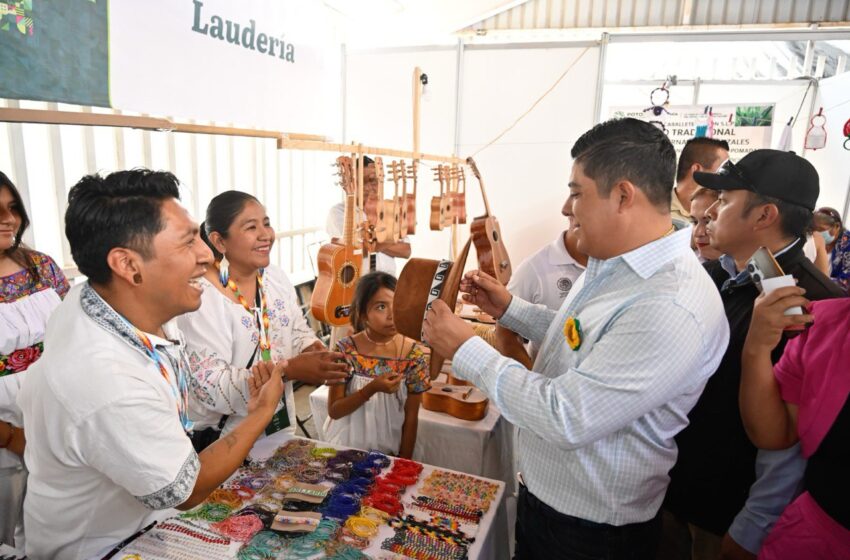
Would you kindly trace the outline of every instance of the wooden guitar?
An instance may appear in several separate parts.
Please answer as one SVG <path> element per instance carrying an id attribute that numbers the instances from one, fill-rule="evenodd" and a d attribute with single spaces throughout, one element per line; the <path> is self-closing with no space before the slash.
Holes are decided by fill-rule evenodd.
<path id="1" fill-rule="evenodd" d="M 422 405 L 426 410 L 445 413 L 457 418 L 469 421 L 476 421 L 482 419 L 486 414 L 489 401 L 482 391 L 472 386 L 466 387 L 435 381 L 429 391 L 422 394 Z"/>
<path id="2" fill-rule="evenodd" d="M 472 157 L 468 157 L 467 162 L 479 183 L 485 208 L 485 215 L 473 219 L 470 229 L 477 254 L 479 267 L 483 271 L 497 279 L 501 283 L 506 285 L 510 279 L 512 272 L 510 259 L 503 241 L 498 221 L 491 213 L 484 185 L 479 171 Z"/>
<path id="3" fill-rule="evenodd" d="M 416 215 L 417 185 L 417 160 L 412 160 L 411 164 L 405 169 L 405 179 L 413 182 L 412 194 L 406 194 L 407 228 L 407 232 L 410 236 L 416 233 L 416 224 L 417 226 Z"/>
<path id="4" fill-rule="evenodd" d="M 311 299 L 311 312 L 316 319 L 333 326 L 343 326 L 349 324 L 350 305 L 353 298 L 355 286 L 359 278 L 363 259 L 360 239 L 355 236 L 355 213 L 356 181 L 354 177 L 352 159 L 347 156 L 340 156 L 337 160 L 338 172 L 341 184 L 346 194 L 344 217 L 343 237 L 340 243 L 329 243 L 322 246 L 318 254 L 318 275 Z"/>
<path id="5" fill-rule="evenodd" d="M 451 193 L 447 192 L 449 176 L 447 168 L 440 163 L 434 171 L 434 179 L 439 182 L 440 188 L 440 195 L 431 198 L 430 230 L 439 231 L 446 227 L 450 227 L 453 219 L 451 201 Z"/>
<path id="6" fill-rule="evenodd" d="M 467 213 L 465 199 L 466 190 L 465 173 L 463 167 L 454 168 L 458 187 L 455 196 L 454 208 L 458 224 L 467 224 Z"/>
<path id="7" fill-rule="evenodd" d="M 407 215 L 406 192 L 406 182 L 404 170 L 405 165 L 404 162 L 393 161 L 390 166 L 394 188 L 395 195 L 393 199 L 393 237 L 397 242 L 407 235 Z M 402 193 L 399 197 L 399 182 L 402 182 Z"/>
<path id="8" fill-rule="evenodd" d="M 376 208 L 376 226 L 374 238 L 380 243 L 393 242 L 397 240 L 393 238 L 393 199 L 384 199 L 384 189 L 385 175 L 383 162 L 381 157 L 375 157 L 374 163 L 375 169 L 375 176 L 378 183 L 378 188 Z"/>

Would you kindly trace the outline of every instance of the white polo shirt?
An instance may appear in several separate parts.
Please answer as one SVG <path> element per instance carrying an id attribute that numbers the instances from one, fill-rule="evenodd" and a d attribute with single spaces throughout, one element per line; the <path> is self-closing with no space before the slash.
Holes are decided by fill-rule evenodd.
<path id="1" fill-rule="evenodd" d="M 32 558 L 84 559 L 105 551 L 149 523 L 156 510 L 172 508 L 184 502 L 190 496 L 200 469 L 199 459 L 179 420 L 173 388 L 143 349 L 128 342 L 134 335 L 128 324 L 86 283 L 71 290 L 48 323 L 43 357 L 30 368 L 17 400 L 22 411 L 27 441 L 25 461 L 30 471 L 24 507 L 27 553 Z M 148 335 L 158 348 L 173 382 L 176 378 L 171 361 L 179 356 L 180 344 Z M 179 339 L 179 330 L 167 328 L 168 338 Z"/>
<path id="2" fill-rule="evenodd" d="M 558 310 L 575 282 L 585 269 L 569 254 L 564 243 L 563 231 L 556 239 L 527 258 L 515 269 L 507 286 L 509 292 L 530 303 L 541 304 L 553 310 Z M 529 349 L 532 359 L 536 358 L 537 348 L 532 342 Z"/>

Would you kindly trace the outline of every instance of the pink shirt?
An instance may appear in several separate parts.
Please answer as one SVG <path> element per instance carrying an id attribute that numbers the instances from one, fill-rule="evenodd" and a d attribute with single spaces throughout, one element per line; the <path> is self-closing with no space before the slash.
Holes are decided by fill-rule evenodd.
<path id="1" fill-rule="evenodd" d="M 850 393 L 850 297 L 813 302 L 811 309 L 815 319 L 811 327 L 788 343 L 779 362 L 774 369 L 782 397 L 787 402 L 799 406 L 797 431 L 800 439 L 803 455 L 808 458 L 814 453 L 834 422 Z"/>

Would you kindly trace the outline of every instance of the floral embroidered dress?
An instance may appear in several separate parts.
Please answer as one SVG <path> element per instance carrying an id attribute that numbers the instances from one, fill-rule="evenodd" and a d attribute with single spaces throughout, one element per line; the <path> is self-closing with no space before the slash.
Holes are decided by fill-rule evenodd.
<path id="1" fill-rule="evenodd" d="M 841 233 L 830 255 L 830 265 L 831 271 L 830 276 L 844 289 L 850 292 L 850 231 L 844 229 Z"/>
<path id="2" fill-rule="evenodd" d="M 227 297 L 205 279 L 200 279 L 204 289 L 201 306 L 197 311 L 180 316 L 177 323 L 186 340 L 188 358 L 193 378 L 190 388 L 194 398 L 190 399 L 190 417 L 195 423 L 195 431 L 217 426 L 224 415 L 230 416 L 222 431 L 226 433 L 247 415 L 248 386 L 247 380 L 251 373 L 246 367 L 251 360 L 255 364 L 260 358 L 258 350 L 259 334 L 256 317 L 242 306 Z M 302 313 L 294 287 L 281 269 L 271 266 L 264 269 L 263 284 L 268 308 L 271 354 L 274 362 L 296 356 L 318 340 Z M 294 433 L 296 425 L 294 396 L 291 382 L 286 382 L 285 400 L 290 421 L 286 431 Z"/>
<path id="3" fill-rule="evenodd" d="M 367 385 L 375 378 L 387 373 L 395 372 L 404 375 L 405 379 L 395 394 L 377 393 L 353 413 L 336 420 L 327 417 L 324 427 L 327 442 L 367 450 L 377 449 L 385 453 L 397 454 L 401 440 L 401 430 L 405 415 L 404 404 L 409 393 L 416 394 L 426 392 L 430 387 L 427 361 L 419 345 L 414 344 L 406 356 L 397 359 L 371 356 L 360 353 L 351 337 L 345 337 L 337 343 L 337 351 L 343 353 L 350 372 L 346 385 L 346 396 L 356 392 Z"/>
<path id="4" fill-rule="evenodd" d="M 21 414 L 16 399 L 28 366 L 39 359 L 43 350 L 43 343 L 47 320 L 69 289 L 68 283 L 58 265 L 47 255 L 32 251 L 30 255 L 36 265 L 37 278 L 26 269 L 0 278 L 0 420 L 18 427 L 23 426 Z M 17 546 L 23 546 L 22 508 L 26 476 L 20 457 L 6 449 L 0 449 L 0 527 L 0 541 L 7 540 L 13 533 Z"/>

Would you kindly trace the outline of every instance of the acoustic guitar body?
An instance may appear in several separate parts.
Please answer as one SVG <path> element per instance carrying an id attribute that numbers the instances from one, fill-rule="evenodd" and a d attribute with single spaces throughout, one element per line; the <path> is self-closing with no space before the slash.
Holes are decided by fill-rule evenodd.
<path id="1" fill-rule="evenodd" d="M 509 256 L 503 242 L 498 220 L 493 216 L 476 217 L 470 226 L 470 230 L 477 253 L 479 268 L 496 279 L 505 286 L 511 278 L 512 270 Z"/>
<path id="2" fill-rule="evenodd" d="M 442 196 L 436 196 L 431 198 L 431 210 L 429 223 L 431 231 L 441 231 L 444 226 L 445 218 L 444 219 L 445 206 Z"/>
<path id="3" fill-rule="evenodd" d="M 440 382 L 432 382 L 432 389 L 422 394 L 422 406 L 427 410 L 444 413 L 463 420 L 472 421 L 481 420 L 486 415 L 489 402 L 484 393 L 474 387 L 463 387 Z"/>
<path id="4" fill-rule="evenodd" d="M 350 307 L 356 284 L 359 278 L 363 259 L 361 250 L 355 247 L 336 243 L 329 243 L 322 246 L 318 254 L 317 262 L 318 268 L 318 275 L 311 300 L 311 312 L 316 319 L 333 326 L 344 326 L 349 324 Z"/>
<path id="5" fill-rule="evenodd" d="M 395 206 L 396 209 L 394 213 L 394 231 L 397 242 L 408 235 L 408 228 L 407 207 L 405 197 L 401 196 L 396 199 Z"/>
<path id="6" fill-rule="evenodd" d="M 467 215 L 465 201 L 465 192 L 463 193 L 457 193 L 455 196 L 455 208 L 459 225 L 460 224 L 467 224 Z"/>
<path id="7" fill-rule="evenodd" d="M 442 219 L 442 228 L 448 228 L 452 226 L 455 218 L 455 212 L 453 202 L 454 195 L 450 194 L 448 195 L 443 195 L 441 203 L 442 209 L 441 213 Z"/>

